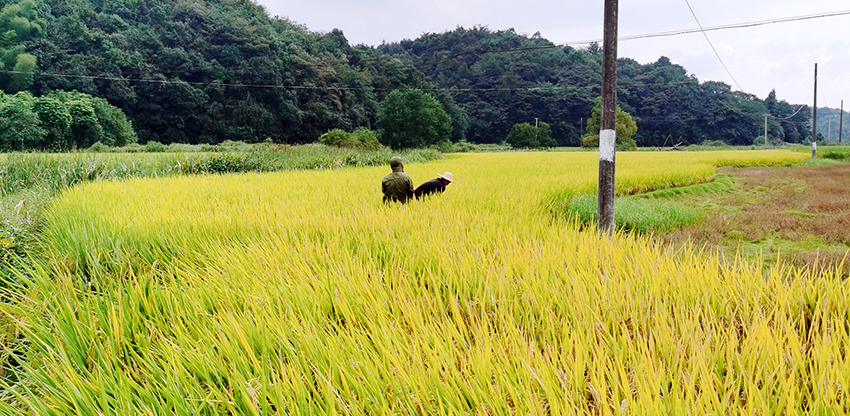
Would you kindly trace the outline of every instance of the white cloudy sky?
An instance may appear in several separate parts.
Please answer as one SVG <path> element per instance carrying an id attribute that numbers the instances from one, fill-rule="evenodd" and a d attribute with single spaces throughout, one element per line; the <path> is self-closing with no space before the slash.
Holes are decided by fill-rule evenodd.
<path id="1" fill-rule="evenodd" d="M 532 34 L 539 31 L 544 38 L 556 43 L 601 39 L 603 28 L 603 0 L 575 0 L 569 1 L 527 0 L 254 0 L 266 7 L 270 15 L 289 18 L 313 31 L 325 32 L 335 28 L 341 29 L 352 44 L 377 44 L 415 38 L 424 33 L 439 33 L 459 27 L 486 26 L 493 30 L 513 28 L 519 33 Z M 839 16 L 745 28 L 708 32 L 709 37 L 734 78 L 743 90 L 763 98 L 775 87 L 779 99 L 795 103 L 812 103 L 814 63 L 818 63 L 819 75 L 818 106 L 838 108 L 843 98 L 850 108 L 850 14 Z M 703 27 L 813 15 L 850 10 L 850 0 L 688 0 Z M 655 62 L 662 55 L 683 66 L 702 81 L 711 80 L 722 81 L 738 89 L 701 33 L 671 37 L 625 41 L 619 44 L 619 56 L 632 58 L 641 63 Z M 696 23 L 685 0 L 622 0 L 619 7 L 619 35 L 623 36 L 697 28 Z"/>

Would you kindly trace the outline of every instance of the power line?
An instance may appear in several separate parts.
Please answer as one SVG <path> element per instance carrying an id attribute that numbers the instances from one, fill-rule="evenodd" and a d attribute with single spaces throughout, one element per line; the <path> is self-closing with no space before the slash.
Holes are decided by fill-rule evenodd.
<path id="1" fill-rule="evenodd" d="M 698 19 L 695 13 L 688 0 L 684 0 L 706 40 L 709 44 L 716 57 L 717 57 L 721 64 L 740 91 L 743 91 L 743 88 L 741 88 L 737 81 L 731 73 L 725 63 L 720 56 L 716 49 L 713 45 Z"/>
<path id="2" fill-rule="evenodd" d="M 802 15 L 783 18 L 746 22 L 716 26 L 659 32 L 618 37 L 618 42 L 634 40 L 676 36 L 690 34 L 723 30 L 747 28 L 773 24 L 784 23 L 831 17 L 850 15 L 850 10 L 840 11 L 808 15 Z M 589 39 L 591 40 L 570 41 L 548 45 L 544 45 L 515 48 L 463 52 L 455 55 L 458 56 L 465 54 L 483 54 L 522 51 L 541 50 L 593 44 L 602 42 L 602 39 Z"/>
<path id="3" fill-rule="evenodd" d="M 277 89 L 302 90 L 331 90 L 360 91 L 368 89 L 362 87 L 320 86 L 289 86 L 270 84 L 226 83 L 214 82 L 197 82 L 178 80 L 134 79 L 105 76 L 82 75 L 42 72 L 33 73 L 9 70 L 0 70 L 0 74 L 27 75 L 126 82 L 133 83 L 184 84 L 199 86 L 243 87 Z M 673 31 L 660 32 L 619 37 L 617 41 L 623 41 L 652 38 L 676 36 L 680 35 L 721 30 L 746 28 L 765 25 L 840 16 L 850 15 L 850 10 L 757 21 L 747 22 L 725 25 Z M 455 57 L 465 54 L 485 54 L 550 49 L 576 45 L 583 45 L 601 42 L 602 38 L 593 40 L 575 41 L 558 44 L 506 49 L 478 51 L 470 51 L 456 54 L 449 57 Z M 553 88 L 567 88 L 558 86 L 545 87 L 487 88 L 422 88 L 422 90 L 433 91 L 483 92 L 492 91 L 532 91 Z M 692 83 L 689 80 L 679 82 L 649 83 L 621 83 L 619 87 L 632 86 L 652 86 L 686 84 Z M 372 88 L 371 91 L 387 92 L 392 89 Z M 730 77 L 738 84 L 730 72 Z"/>
<path id="4" fill-rule="evenodd" d="M 400 88 L 377 88 L 322 86 L 301 86 L 269 84 L 222 83 L 218 82 L 194 82 L 179 80 L 141 79 L 131 79 L 115 77 L 82 75 L 41 72 L 26 72 L 10 70 L 0 70 L 2 74 L 41 76 L 63 78 L 114 81 L 119 81 L 129 83 L 178 84 L 186 84 L 196 86 L 213 86 L 259 88 L 290 90 L 309 90 L 332 91 L 336 90 L 355 91 L 370 91 L 389 92 Z M 504 92 L 527 91 L 544 91 L 554 89 L 558 90 L 577 87 L 574 83 L 569 85 L 552 85 L 520 87 L 470 88 L 415 88 L 425 91 L 448 92 Z M 656 82 L 651 83 L 633 82 L 619 82 L 617 87 L 644 87 L 701 84 L 696 80 Z M 704 83 L 713 81 L 704 81 Z"/>
<path id="5" fill-rule="evenodd" d="M 806 104 L 803 104 L 791 115 L 787 117 L 782 118 L 774 116 L 770 114 L 767 114 L 767 116 L 775 120 L 784 121 L 784 120 L 788 120 L 792 118 L 798 114 L 802 109 L 806 107 Z"/>

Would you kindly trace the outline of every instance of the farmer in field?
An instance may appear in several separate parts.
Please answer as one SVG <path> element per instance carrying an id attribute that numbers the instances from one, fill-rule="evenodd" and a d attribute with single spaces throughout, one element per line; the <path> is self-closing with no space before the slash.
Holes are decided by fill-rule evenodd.
<path id="1" fill-rule="evenodd" d="M 383 201 L 386 203 L 391 202 L 399 202 L 404 203 L 413 198 L 414 190 L 412 180 L 410 176 L 403 172 L 403 166 L 402 157 L 395 156 L 390 159 L 390 165 L 393 172 L 387 175 L 382 178 Z"/>
<path id="2" fill-rule="evenodd" d="M 453 180 L 453 176 L 452 173 L 447 171 L 442 174 L 438 174 L 438 178 L 425 182 L 414 190 L 414 195 L 416 199 L 435 193 L 442 193 Z"/>

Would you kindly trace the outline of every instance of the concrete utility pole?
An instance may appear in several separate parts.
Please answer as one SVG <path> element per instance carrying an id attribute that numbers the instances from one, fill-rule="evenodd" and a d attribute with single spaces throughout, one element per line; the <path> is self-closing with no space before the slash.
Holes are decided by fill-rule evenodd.
<path id="1" fill-rule="evenodd" d="M 814 94 L 813 117 L 812 122 L 813 126 L 812 139 L 812 147 L 811 149 L 812 159 L 816 159 L 817 139 L 817 63 L 815 63 L 814 78 Z"/>
<path id="2" fill-rule="evenodd" d="M 768 139 L 767 141 L 768 133 L 768 114 L 765 114 L 764 123 L 764 145 L 765 149 L 767 149 L 767 145 Z"/>
<path id="3" fill-rule="evenodd" d="M 842 140 L 843 130 L 843 100 L 841 100 L 840 118 L 839 125 L 839 142 L 840 144 Z"/>
<path id="4" fill-rule="evenodd" d="M 605 0 L 604 7 L 603 69 L 602 90 L 602 112 L 601 129 L 599 135 L 599 166 L 598 189 L 598 230 L 610 238 L 613 234 L 614 228 L 615 161 L 616 139 L 616 92 L 617 76 L 616 72 L 617 62 L 618 0 Z"/>

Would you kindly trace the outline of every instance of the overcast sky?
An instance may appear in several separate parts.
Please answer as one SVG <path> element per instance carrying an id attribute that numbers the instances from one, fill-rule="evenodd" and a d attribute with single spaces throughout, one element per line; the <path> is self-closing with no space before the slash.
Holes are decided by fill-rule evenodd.
<path id="1" fill-rule="evenodd" d="M 848 100 L 846 107 L 850 108 L 850 15 L 745 28 L 707 32 L 708 36 L 731 74 L 726 72 L 703 35 L 699 33 L 660 38 L 619 42 L 619 56 L 632 58 L 641 63 L 653 62 L 665 55 L 702 81 L 721 81 L 762 98 L 775 88 L 779 99 L 794 103 L 812 104 L 814 63 L 818 63 L 819 76 L 818 107 L 838 108 L 842 99 Z M 459 27 L 486 26 L 493 30 L 514 29 L 519 33 L 531 35 L 537 32 L 556 44 L 602 38 L 603 28 L 603 0 L 552 1 L 548 0 L 304 0 L 257 0 L 273 16 L 287 17 L 312 31 L 326 32 L 336 28 L 341 29 L 351 44 L 375 45 L 416 38 L 425 33 L 441 33 Z M 718 26 L 850 10 L 850 2 L 842 0 L 688 0 L 703 27 Z M 619 3 L 619 36 L 623 36 L 698 28 L 685 0 L 626 0 Z"/>

